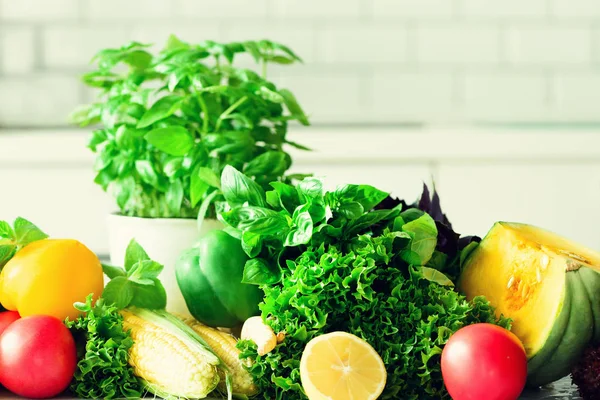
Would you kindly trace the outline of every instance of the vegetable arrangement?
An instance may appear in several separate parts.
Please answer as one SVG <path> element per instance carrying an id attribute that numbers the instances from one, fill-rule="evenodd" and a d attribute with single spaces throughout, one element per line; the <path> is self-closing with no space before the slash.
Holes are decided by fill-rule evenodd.
<path id="1" fill-rule="evenodd" d="M 123 214 L 144 217 L 217 217 L 227 227 L 201 237 L 197 246 L 182 253 L 176 267 L 177 281 L 192 316 L 165 312 L 168 297 L 159 277 L 163 268 L 132 238 L 122 266 L 101 265 L 96 255 L 74 239 L 51 239 L 31 222 L 18 217 L 12 225 L 0 220 L 0 304 L 9 311 L 0 312 L 0 385 L 29 399 L 53 397 L 66 390 L 80 398 L 129 398 L 146 397 L 198 399 L 207 397 L 276 400 L 417 399 L 516 400 L 526 384 L 537 387 L 567 375 L 570 370 L 583 398 L 596 399 L 599 392 L 600 254 L 545 230 L 522 224 L 497 222 L 484 239 L 457 234 L 441 208 L 439 196 L 425 186 L 420 200 L 411 205 L 369 185 L 347 185 L 325 192 L 321 180 L 304 175 L 286 175 L 292 161 L 284 146 L 306 148 L 287 139 L 288 121 L 309 121 L 291 92 L 266 80 L 269 63 L 297 63 L 301 59 L 288 47 L 266 40 L 224 44 L 208 41 L 193 46 L 171 36 L 165 49 L 154 55 L 140 42 L 99 52 L 95 59 L 99 70 L 84 75 L 84 83 L 101 90 L 99 101 L 76 112 L 72 119 L 83 126 L 100 123 L 88 146 L 97 153 L 95 181 L 114 196 Z M 261 72 L 235 67 L 234 60 L 245 52 L 261 66 Z"/>
<path id="2" fill-rule="evenodd" d="M 23 317 L 13 310 L 0 313 L 1 330 L 0 343 L 0 383 L 14 393 L 31 398 L 55 397 L 69 386 L 72 393 L 81 398 L 123 398 L 140 397 L 148 392 L 164 398 L 203 398 L 215 390 L 229 396 L 250 394 L 256 390 L 251 378 L 236 355 L 235 340 L 190 320 L 184 321 L 164 311 L 166 296 L 158 277 L 163 266 L 149 259 L 145 251 L 133 239 L 128 248 L 123 268 L 101 265 L 97 257 L 77 241 L 50 238 L 28 221 L 29 232 L 35 232 L 29 243 L 14 251 L 0 274 L 0 299 L 6 308 L 34 315 Z M 104 289 L 103 272 L 112 279 Z M 58 288 L 66 291 L 61 295 L 51 291 Z M 71 301 L 70 309 L 64 309 L 64 301 Z M 94 287 L 98 292 L 80 293 Z M 215 351 L 203 337 L 212 340 Z M 9 236 L 18 236 L 11 231 L 5 229 Z M 39 300 L 46 295 L 44 304 Z M 99 277 L 101 285 L 95 286 Z M 2 227 L 10 226 L 2 221 Z M 227 357 L 225 362 L 219 354 Z"/>
<path id="3" fill-rule="evenodd" d="M 71 240 L 50 239 L 34 225 L 19 218 L 15 226 L 27 226 L 32 238 L 27 245 L 16 245 L 0 274 L 0 300 L 10 310 L 0 314 L 0 383 L 13 392 L 26 397 L 52 397 L 67 389 L 79 398 L 132 398 L 149 394 L 163 398 L 248 397 L 267 399 L 445 399 L 517 399 L 528 379 L 535 384 L 539 371 L 529 368 L 537 356 L 531 356 L 528 332 L 544 335 L 548 325 L 530 328 L 515 308 L 506 307 L 494 291 L 495 283 L 481 286 L 476 278 L 487 279 L 517 266 L 522 280 L 539 266 L 541 248 L 549 258 L 548 268 L 555 280 L 542 275 L 538 290 L 565 279 L 563 265 L 570 264 L 567 274 L 581 270 L 591 274 L 585 284 L 593 284 L 597 254 L 546 231 L 525 225 L 498 223 L 480 244 L 477 237 L 459 237 L 442 211 L 437 193 L 430 194 L 426 186 L 419 202 L 410 205 L 368 185 L 347 185 L 326 193 L 319 179 L 306 178 L 295 186 L 275 181 L 269 191 L 232 167 L 225 167 L 220 181 L 224 200 L 215 204 L 220 219 L 228 225 L 224 231 L 207 234 L 196 251 L 182 254 L 182 283 L 188 275 L 205 283 L 206 297 L 190 290 L 186 296 L 200 314 L 217 318 L 209 324 L 189 316 L 172 315 L 164 310 L 166 295 L 158 277 L 164 266 L 150 259 L 135 239 L 129 244 L 122 268 L 101 264 L 83 245 Z M 553 357 L 579 361 L 572 374 L 586 398 L 594 398 L 595 348 L 590 348 L 583 357 L 578 342 L 557 342 Z M 64 306 L 65 299 L 57 297 L 43 309 L 30 288 L 45 288 L 45 269 L 55 273 L 53 284 L 64 288 L 78 278 L 78 287 L 91 289 L 102 272 L 111 280 L 96 293 L 73 292 L 75 318 Z M 239 339 L 216 328 L 221 321 L 236 323 L 245 319 Z M 17 229 L 2 221 L 5 237 L 18 244 Z M 52 368 L 34 368 L 34 361 L 45 359 Z M 80 263 L 83 278 L 70 269 L 74 262 Z M 505 316 L 514 317 L 514 334 L 508 331 L 512 322 Z M 206 291 L 214 276 L 221 281 Z M 467 296 L 455 290 L 456 280 Z M 34 314 L 22 318 L 16 310 Z M 222 310 L 231 313 L 219 320 Z M 573 329 L 568 321 L 563 329 Z"/>
<path id="4" fill-rule="evenodd" d="M 451 280 L 441 272 L 453 268 L 473 246 L 451 247 L 454 251 L 445 254 L 437 235 L 449 236 L 447 231 L 438 230 L 435 219 L 423 210 L 389 198 L 387 193 L 366 185 L 347 185 L 333 192 L 324 192 L 320 180 L 308 177 L 295 187 L 275 182 L 271 191 L 265 193 L 261 187 L 232 167 L 225 167 L 222 178 L 222 190 L 227 203 L 218 204 L 221 219 L 228 225 L 227 232 L 241 238 L 241 243 L 249 258 L 243 271 L 243 282 L 259 284 L 266 296 L 260 306 L 263 318 L 274 332 L 285 332 L 285 340 L 271 352 L 263 356 L 258 355 L 254 344 L 247 342 L 241 344 L 243 358 L 253 360 L 251 371 L 264 399 L 303 399 L 305 393 L 300 380 L 300 359 L 307 342 L 323 333 L 343 331 L 357 335 L 368 342 L 380 354 L 387 368 L 387 384 L 381 398 L 444 398 L 448 396 L 443 384 L 439 361 L 442 348 L 452 334 L 463 326 L 479 322 L 492 322 L 508 328 L 508 320 L 496 318 L 488 302 L 481 297 L 469 302 L 453 289 Z M 432 199 L 426 190 L 419 204 L 444 220 L 437 194 Z M 452 232 L 452 236 L 458 245 L 458 236 Z"/>
<path id="5" fill-rule="evenodd" d="M 310 124 L 307 117 L 291 91 L 278 87 L 266 78 L 269 64 L 292 64 L 301 61 L 300 57 L 284 45 L 266 40 L 226 43 L 207 41 L 190 45 L 171 35 L 165 48 L 157 54 L 152 54 L 147 45 L 134 42 L 117 49 L 103 49 L 94 58 L 98 69 L 83 76 L 84 83 L 101 91 L 97 101 L 74 112 L 71 118 L 74 123 L 84 126 L 101 123 L 101 128 L 94 131 L 89 144 L 90 149 L 97 153 L 95 182 L 115 198 L 122 214 L 141 217 L 196 217 L 203 203 L 203 211 L 214 217 L 212 199 L 219 194 L 220 175 L 224 165 L 233 165 L 265 186 L 272 181 L 289 181 L 293 176 L 283 177 L 293 162 L 283 146 L 307 149 L 287 139 L 288 121 L 297 121 L 304 125 Z M 249 54 L 260 67 L 260 72 L 235 66 L 234 61 L 243 54 Z M 120 72 L 123 66 L 128 67 L 125 73 Z"/>

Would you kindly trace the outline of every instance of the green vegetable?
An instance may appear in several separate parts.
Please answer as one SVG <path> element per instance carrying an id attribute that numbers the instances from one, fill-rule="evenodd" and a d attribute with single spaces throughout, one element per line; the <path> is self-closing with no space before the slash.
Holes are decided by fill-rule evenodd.
<path id="1" fill-rule="evenodd" d="M 81 126 L 101 124 L 91 137 L 88 147 L 97 154 L 95 166 L 96 175 L 95 182 L 114 197 L 123 214 L 144 217 L 195 217 L 200 212 L 200 203 L 207 202 L 203 210 L 210 216 L 216 215 L 212 203 L 219 191 L 219 177 L 225 165 L 233 165 L 262 185 L 275 181 L 290 181 L 293 177 L 283 177 L 291 165 L 291 156 L 283 150 L 286 145 L 302 149 L 306 148 L 287 139 L 289 121 L 309 125 L 308 119 L 290 91 L 276 86 L 265 76 L 269 64 L 290 64 L 302 61 L 295 53 L 284 45 L 265 40 L 227 43 L 205 41 L 198 44 L 187 44 L 171 35 L 165 48 L 156 54 L 150 53 L 147 45 L 134 42 L 117 49 L 103 49 L 94 58 L 98 69 L 83 76 L 84 83 L 100 91 L 97 102 L 81 107 L 72 114 L 71 120 Z M 250 54 L 261 67 L 262 75 L 252 70 L 234 66 L 234 60 L 244 53 Z M 127 67 L 123 74 L 119 68 Z"/>
<path id="2" fill-rule="evenodd" d="M 133 373 L 133 369 L 128 363 L 128 351 L 134 343 L 128 332 L 123 330 L 123 319 L 115 306 L 107 306 L 101 298 L 92 307 L 92 296 L 89 295 L 85 304 L 76 303 L 75 307 L 86 314 L 74 321 L 66 321 L 67 326 L 78 340 L 81 351 L 78 358 L 79 360 L 70 389 L 77 397 L 94 399 L 133 398 L 140 398 L 143 393 L 141 385 Z"/>
<path id="3" fill-rule="evenodd" d="M 179 286 L 184 297 L 190 313 L 199 321 L 212 327 L 234 327 L 242 324 L 247 318 L 259 314 L 258 304 L 263 298 L 263 292 L 256 286 L 242 282 L 244 267 L 248 257 L 243 251 L 239 240 L 220 230 L 216 230 L 208 233 L 201 238 L 197 246 L 183 253 L 176 264 L 176 274 Z"/>
<path id="4" fill-rule="evenodd" d="M 46 239 L 48 236 L 35 225 L 29 221 L 21 217 L 17 217 L 12 226 L 7 221 L 0 221 L 0 270 L 16 254 L 16 252 L 28 244 L 35 241 Z"/>
<path id="5" fill-rule="evenodd" d="M 341 330 L 355 334 L 373 345 L 382 357 L 388 372 L 388 381 L 381 399 L 432 399 L 449 398 L 443 384 L 440 368 L 440 357 L 443 346 L 453 332 L 466 325 L 478 322 L 489 322 L 508 327 L 509 321 L 503 318 L 496 319 L 492 308 L 484 298 L 476 298 L 471 302 L 454 290 L 452 281 L 442 272 L 458 262 L 459 253 L 450 254 L 442 251 L 437 220 L 422 210 L 397 201 L 391 208 L 380 208 L 379 204 L 390 203 L 387 193 L 367 185 L 346 185 L 333 192 L 324 192 L 320 180 L 307 178 L 295 187 L 278 182 L 272 184 L 273 190 L 265 193 L 255 190 L 248 178 L 227 167 L 222 175 L 222 190 L 227 203 L 218 204 L 220 219 L 228 225 L 228 231 L 241 238 L 242 247 L 249 257 L 244 270 L 244 280 L 258 285 L 266 294 L 260 306 L 263 319 L 276 332 L 285 332 L 285 341 L 265 356 L 258 356 L 254 344 L 241 342 L 242 358 L 254 361 L 249 369 L 262 392 L 262 399 L 305 399 L 300 382 L 299 365 L 304 346 L 312 338 L 324 333 Z M 451 236 L 444 230 L 442 238 Z"/>
<path id="6" fill-rule="evenodd" d="M 299 363 L 306 342 L 321 334 L 336 331 L 348 331 L 368 341 L 382 357 L 388 372 L 388 381 L 381 399 L 441 399 L 449 397 L 443 385 L 440 367 L 440 357 L 443 346 L 452 334 L 463 326 L 478 322 L 494 322 L 507 327 L 507 320 L 496 321 L 492 308 L 484 298 L 477 298 L 471 303 L 458 293 L 429 280 L 416 269 L 412 268 L 407 273 L 393 265 L 395 234 L 390 232 L 376 238 L 362 237 L 350 253 L 343 253 L 333 246 L 307 250 L 295 261 L 289 261 L 280 284 L 272 286 L 265 285 L 265 302 L 260 306 L 264 316 L 272 318 L 267 321 L 275 332 L 286 332 L 286 341 L 264 357 L 257 356 L 254 344 L 247 342 L 241 344 L 242 356 L 256 361 L 250 369 L 265 399 L 304 399 L 299 377 Z"/>
<path id="7" fill-rule="evenodd" d="M 149 309 L 164 309 L 166 306 L 166 292 L 161 282 L 158 278 L 164 267 L 156 261 L 151 260 L 142 247 L 133 239 L 127 247 L 125 257 L 124 268 L 107 265 L 103 265 L 103 272 L 111 279 L 107 284 L 101 296 L 107 304 L 113 305 L 119 310 L 131 306 Z"/>

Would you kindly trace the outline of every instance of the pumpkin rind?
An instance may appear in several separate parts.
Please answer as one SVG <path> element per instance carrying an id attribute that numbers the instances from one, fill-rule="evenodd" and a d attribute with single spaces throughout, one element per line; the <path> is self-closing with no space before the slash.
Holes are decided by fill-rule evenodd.
<path id="1" fill-rule="evenodd" d="M 580 279 L 581 273 L 577 271 L 567 272 L 566 294 L 562 309 L 544 346 L 539 352 L 528 361 L 528 386 L 541 386 L 555 381 L 567 375 L 574 364 L 579 358 L 592 337 L 594 328 L 593 323 L 593 314 L 587 296 L 587 292 Z"/>
<path id="2" fill-rule="evenodd" d="M 458 286 L 470 299 L 477 295 L 485 295 L 500 314 L 503 310 L 506 317 L 515 318 L 515 334 L 519 336 L 528 352 L 528 386 L 539 386 L 547 384 L 566 376 L 585 348 L 591 341 L 600 341 L 600 274 L 595 266 L 600 265 L 600 254 L 545 230 L 526 225 L 499 222 L 495 224 L 478 247 L 468 256 Z M 525 295 L 515 300 L 511 290 L 514 273 L 520 281 L 533 281 L 530 287 L 522 288 Z M 545 258 L 548 270 L 541 274 L 539 260 Z M 513 301 L 522 301 L 520 308 L 510 308 Z M 545 307 L 532 309 L 532 303 Z M 527 302 L 531 302 L 529 309 Z"/>

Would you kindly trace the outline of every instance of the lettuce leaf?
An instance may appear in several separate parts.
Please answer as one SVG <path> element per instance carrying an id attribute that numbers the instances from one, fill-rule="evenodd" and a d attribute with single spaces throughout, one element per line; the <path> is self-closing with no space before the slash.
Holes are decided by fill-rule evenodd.
<path id="1" fill-rule="evenodd" d="M 349 252 L 342 251 L 336 246 L 323 244 L 316 248 L 310 248 L 293 261 L 287 263 L 289 268 L 283 271 L 282 281 L 276 285 L 264 285 L 265 299 L 261 307 L 262 315 L 276 332 L 286 332 L 286 340 L 272 352 L 259 357 L 252 342 L 240 342 L 242 357 L 255 361 L 249 369 L 261 391 L 259 398 L 283 400 L 305 399 L 300 380 L 299 365 L 303 349 L 309 340 L 324 333 L 341 330 L 355 334 L 370 343 L 382 357 L 388 372 L 388 381 L 381 399 L 449 399 L 444 387 L 440 367 L 440 356 L 444 345 L 452 334 L 463 326 L 479 322 L 495 323 L 508 328 L 509 320 L 495 318 L 493 310 L 484 298 L 476 298 L 472 303 L 451 288 L 429 280 L 419 270 L 404 263 L 397 257 L 395 246 L 401 238 L 394 232 L 388 230 L 378 237 L 361 236 Z"/>
<path id="2" fill-rule="evenodd" d="M 244 251 L 251 258 L 246 264 L 243 281 L 261 286 L 266 296 L 260 306 L 263 319 L 277 332 L 285 332 L 285 341 L 265 356 L 259 356 L 253 344 L 240 341 L 241 357 L 250 361 L 248 369 L 261 390 L 259 397 L 268 400 L 293 400 L 306 398 L 300 380 L 299 363 L 306 343 L 316 336 L 333 331 L 346 331 L 361 337 L 372 345 L 382 357 L 388 371 L 388 380 L 381 399 L 445 399 L 450 397 L 444 388 L 440 367 L 440 356 L 444 345 L 452 334 L 465 325 L 488 321 L 508 328 L 510 322 L 503 318 L 497 319 L 487 300 L 478 297 L 470 303 L 452 285 L 466 256 L 477 244 L 477 238 L 460 238 L 441 209 L 439 197 L 435 191 L 432 197 L 426 185 L 420 200 L 412 205 L 390 197 L 387 193 L 368 185 L 345 185 L 332 192 L 324 192 L 322 183 L 316 178 L 304 179 L 296 187 L 280 183 L 272 183 L 273 191 L 254 193 L 251 205 L 246 183 L 234 179 L 235 169 L 229 168 L 224 171 L 222 179 L 225 198 L 234 197 L 238 200 L 219 205 L 219 217 L 237 237 L 241 237 Z"/>
<path id="3" fill-rule="evenodd" d="M 123 319 L 115 306 L 106 306 L 101 298 L 93 306 L 91 294 L 85 303 L 76 303 L 76 308 L 87 314 L 72 321 L 65 321 L 66 326 L 70 329 L 80 346 L 79 360 L 70 389 L 77 397 L 93 399 L 140 398 L 143 394 L 139 380 L 134 376 L 133 369 L 128 363 L 128 352 L 133 344 L 130 334 L 123 329 Z"/>

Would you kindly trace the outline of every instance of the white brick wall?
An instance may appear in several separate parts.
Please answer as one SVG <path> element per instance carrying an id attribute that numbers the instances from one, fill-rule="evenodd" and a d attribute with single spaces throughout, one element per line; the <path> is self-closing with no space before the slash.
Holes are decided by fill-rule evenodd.
<path id="1" fill-rule="evenodd" d="M 267 0 L 253 0 L 249 2 L 246 0 L 204 0 L 200 1 L 188 0 L 176 0 L 172 1 L 166 0 L 162 0 L 168 4 L 173 10 L 176 17 L 198 21 L 229 19 L 231 18 L 240 19 L 266 18 L 268 10 L 268 4 Z"/>
<path id="2" fill-rule="evenodd" d="M 417 28 L 415 44 L 417 51 L 417 60 L 421 65 L 434 64 L 443 64 L 460 65 L 464 67 L 478 65 L 489 65 L 498 64 L 500 59 L 499 38 L 500 32 L 498 28 L 485 24 L 466 24 L 461 22 L 449 24 L 423 24 Z"/>
<path id="3" fill-rule="evenodd" d="M 21 21 L 25 22 L 38 21 L 76 21 L 79 17 L 80 5 L 78 0 L 0 0 L 0 15 L 3 20 L 12 21 Z"/>
<path id="4" fill-rule="evenodd" d="M 559 17 L 575 17 L 594 18 L 600 16 L 600 3 L 595 0 L 551 0 L 550 3 L 552 15 Z"/>
<path id="5" fill-rule="evenodd" d="M 174 15 L 174 11 L 179 8 L 173 7 L 171 3 L 161 0 L 87 0 L 86 12 L 84 14 L 85 20 L 107 22 L 123 20 L 134 20 L 139 19 L 141 12 L 145 20 L 161 20 Z"/>
<path id="6" fill-rule="evenodd" d="M 545 121 L 584 122 L 600 120 L 596 99 L 600 66 L 600 0 L 584 0 L 224 0 L 0 0 L 0 104 L 6 107 L 0 111 L 0 126 L 26 127 L 63 124 L 70 109 L 89 98 L 89 91 L 79 85 L 78 75 L 88 70 L 91 56 L 104 47 L 121 45 L 131 40 L 163 44 L 169 34 L 174 33 L 189 41 L 214 40 L 272 39 L 288 44 L 304 58 L 305 66 L 272 67 L 272 76 L 295 91 L 316 124 L 435 122 L 522 122 Z M 26 100 L 35 106 L 35 111 L 18 109 L 11 97 L 16 91 L 19 99 L 36 93 L 38 98 Z M 55 87 L 57 79 L 61 82 L 59 99 L 48 102 L 56 94 L 43 91 Z M 252 66 L 246 59 L 241 65 Z"/>
<path id="7" fill-rule="evenodd" d="M 585 22 L 579 21 L 568 27 L 550 25 L 540 26 L 523 24 L 508 27 L 506 42 L 506 51 L 509 62 L 519 65 L 533 65 L 550 67 L 567 65 L 590 65 L 592 58 L 592 35 L 589 28 Z"/>
<path id="8" fill-rule="evenodd" d="M 319 120 L 323 122 L 334 123 L 338 121 L 361 122 L 368 118 L 369 114 L 364 96 L 360 96 L 362 85 L 359 74 L 351 72 L 320 72 L 306 73 L 295 68 L 298 73 L 291 72 L 279 79 L 280 86 L 292 89 L 297 96 L 305 104 L 310 104 L 306 111 L 311 118 L 316 117 L 316 110 L 320 110 L 318 116 Z"/>
<path id="9" fill-rule="evenodd" d="M 493 1 L 471 0 L 462 0 L 458 7 L 460 14 L 469 17 L 481 17 L 496 18 L 500 17 L 505 18 L 522 17 L 543 18 L 547 12 L 548 2 L 545 0 L 511 0 Z"/>
<path id="10" fill-rule="evenodd" d="M 65 126 L 68 114 L 72 111 L 73 105 L 79 102 L 79 87 L 77 79 L 69 76 L 44 74 L 40 75 L 0 78 L 0 125 L 9 126 L 19 126 L 48 127 Z"/>
<path id="11" fill-rule="evenodd" d="M 36 57 L 34 45 L 35 41 L 35 33 L 33 28 L 29 26 L 24 25 L 5 29 L 0 32 L 0 70 L 8 74 L 26 74 L 34 71 L 36 61 Z"/>
<path id="12" fill-rule="evenodd" d="M 363 1 L 359 0 L 326 1 L 320 0 L 286 0 L 282 1 L 276 0 L 270 3 L 272 10 L 272 14 L 277 16 L 291 19 L 300 18 L 317 18 L 327 20 L 349 18 L 355 19 L 361 17 L 361 8 Z"/>
<path id="13" fill-rule="evenodd" d="M 401 73 L 391 70 L 386 72 L 374 74 L 372 85 L 372 97 L 370 103 L 371 107 L 370 112 L 376 119 L 386 120 L 399 117 L 407 121 L 416 122 L 425 120 L 439 123 L 452 120 L 456 103 L 455 95 L 456 91 L 454 77 L 451 73 L 439 72 L 423 73 L 425 72 Z M 428 94 L 425 96 L 415 96 L 415 93 Z"/>
<path id="14" fill-rule="evenodd" d="M 406 29 L 397 25 L 373 25 L 367 24 L 360 26 L 353 24 L 346 24 L 342 26 L 326 27 L 320 35 L 317 46 L 320 51 L 318 59 L 326 63 L 349 64 L 361 64 L 366 65 L 386 63 L 401 63 L 406 60 L 408 43 Z"/>
<path id="15" fill-rule="evenodd" d="M 536 72 L 528 73 L 510 73 L 468 73 L 464 80 L 464 107 L 466 118 L 475 120 L 480 119 L 500 122 L 509 120 L 518 121 L 539 121 L 544 119 L 548 100 L 548 86 L 545 74 Z"/>
<path id="16" fill-rule="evenodd" d="M 78 27 L 57 25 L 44 29 L 41 40 L 43 67 L 51 69 L 59 69 L 63 68 L 71 72 L 75 68 L 82 70 L 85 68 L 92 68 L 89 64 L 93 56 L 101 49 L 108 47 L 118 47 L 130 41 L 131 34 L 129 30 L 121 27 L 109 27 L 105 26 L 91 27 Z"/>
<path id="17" fill-rule="evenodd" d="M 453 2 L 448 0 L 371 0 L 371 6 L 374 17 L 384 19 L 426 18 L 451 18 L 454 12 Z"/>

